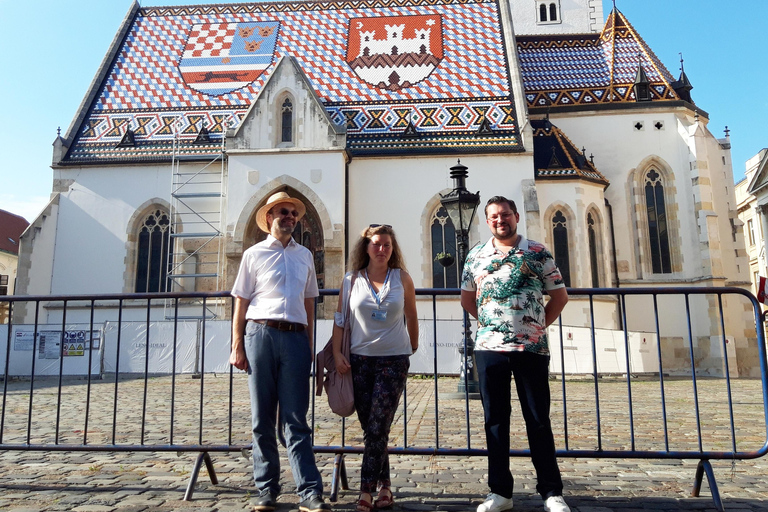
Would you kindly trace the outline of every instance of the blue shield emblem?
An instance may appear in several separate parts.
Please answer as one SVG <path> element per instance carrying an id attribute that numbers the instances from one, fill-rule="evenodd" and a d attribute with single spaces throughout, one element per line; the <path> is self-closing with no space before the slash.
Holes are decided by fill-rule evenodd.
<path id="1" fill-rule="evenodd" d="M 248 23 L 214 23 L 193 25 L 188 35 L 183 54 L 178 67 L 187 86 L 206 95 L 216 96 L 228 93 L 246 86 L 256 80 L 273 61 L 275 46 L 279 28 L 279 22 L 252 22 Z"/>

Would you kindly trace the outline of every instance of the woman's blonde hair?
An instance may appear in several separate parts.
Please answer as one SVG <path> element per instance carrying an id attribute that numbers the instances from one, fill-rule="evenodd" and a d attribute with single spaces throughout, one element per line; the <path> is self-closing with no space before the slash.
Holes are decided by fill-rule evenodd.
<path id="1" fill-rule="evenodd" d="M 390 225 L 379 225 L 375 224 L 367 227 L 363 230 L 350 255 L 349 266 L 349 271 L 360 270 L 367 267 L 370 259 L 368 254 L 367 249 L 372 237 L 376 235 L 389 235 L 392 243 L 392 253 L 388 263 L 388 268 L 396 268 L 405 270 L 405 264 L 394 231 Z"/>

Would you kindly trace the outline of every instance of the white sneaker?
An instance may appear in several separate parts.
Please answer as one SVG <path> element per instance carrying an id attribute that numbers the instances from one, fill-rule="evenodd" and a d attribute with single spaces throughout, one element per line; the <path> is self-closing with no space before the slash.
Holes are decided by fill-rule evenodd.
<path id="1" fill-rule="evenodd" d="M 551 496 L 545 500 L 544 509 L 548 512 L 571 512 L 563 497 L 564 496 Z"/>
<path id="2" fill-rule="evenodd" d="M 493 493 L 489 493 L 484 502 L 477 507 L 477 512 L 499 512 L 511 510 L 513 507 L 513 502 L 512 498 L 506 498 L 500 495 Z"/>

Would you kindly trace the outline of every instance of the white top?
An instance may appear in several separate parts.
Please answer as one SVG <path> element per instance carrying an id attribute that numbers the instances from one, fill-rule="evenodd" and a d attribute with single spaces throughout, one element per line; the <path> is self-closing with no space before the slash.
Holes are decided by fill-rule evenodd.
<path id="1" fill-rule="evenodd" d="M 351 332 L 351 353 L 366 356 L 378 356 L 411 355 L 412 351 L 404 317 L 404 289 L 402 283 L 400 269 L 391 269 L 388 279 L 377 294 L 371 286 L 364 271 L 359 271 L 350 296 Z M 352 273 L 348 273 L 344 280 L 344 289 L 348 290 Z"/>
<path id="2" fill-rule="evenodd" d="M 270 234 L 265 240 L 251 247 L 244 252 L 238 273 L 232 288 L 231 295 L 250 300 L 246 315 L 247 320 L 268 319 L 287 321 L 307 325 L 308 321 L 304 304 L 304 298 L 316 298 L 319 294 L 312 254 L 308 249 L 298 244 L 292 238 L 286 247 Z"/>

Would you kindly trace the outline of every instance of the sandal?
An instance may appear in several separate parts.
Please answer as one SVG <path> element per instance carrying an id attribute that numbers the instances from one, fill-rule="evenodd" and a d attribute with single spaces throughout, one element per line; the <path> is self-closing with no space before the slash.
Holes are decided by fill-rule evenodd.
<path id="1" fill-rule="evenodd" d="M 374 507 L 371 503 L 372 498 L 370 493 L 360 493 L 360 497 L 356 503 L 356 512 L 371 512 Z M 366 495 L 369 497 L 369 500 L 366 500 L 362 497 Z"/>
<path id="2" fill-rule="evenodd" d="M 389 487 L 382 487 L 379 493 L 378 497 L 374 503 L 374 508 L 379 509 L 387 509 L 392 507 L 394 503 L 393 496 L 391 491 Z"/>

